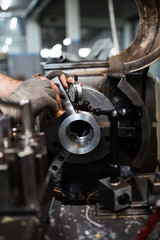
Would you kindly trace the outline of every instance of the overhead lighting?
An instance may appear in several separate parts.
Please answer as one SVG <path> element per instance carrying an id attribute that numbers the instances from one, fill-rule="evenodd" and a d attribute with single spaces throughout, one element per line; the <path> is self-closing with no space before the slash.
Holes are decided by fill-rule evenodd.
<path id="1" fill-rule="evenodd" d="M 87 57 L 89 54 L 91 50 L 90 48 L 80 48 L 78 51 L 79 56 L 82 57 Z"/>
<path id="2" fill-rule="evenodd" d="M 71 39 L 70 38 L 66 38 L 63 40 L 63 44 L 66 46 L 70 45 L 71 43 Z"/>
<path id="3" fill-rule="evenodd" d="M 62 45 L 61 44 L 57 44 L 52 47 L 52 48 L 57 50 L 61 50 L 62 49 Z"/>
<path id="4" fill-rule="evenodd" d="M 13 17 L 10 22 L 10 28 L 11 30 L 15 30 L 16 28 L 18 19 L 15 17 Z"/>
<path id="5" fill-rule="evenodd" d="M 8 46 L 6 45 L 5 44 L 2 48 L 2 52 L 5 53 L 9 52 L 8 51 Z"/>
<path id="6" fill-rule="evenodd" d="M 59 58 L 61 56 L 62 52 L 62 46 L 61 44 L 57 44 L 53 46 L 54 47 L 50 49 L 46 48 L 42 49 L 40 52 L 41 57 L 44 58 Z"/>
<path id="7" fill-rule="evenodd" d="M 54 45 L 52 49 L 49 49 L 49 57 L 54 58 L 59 58 L 62 54 L 62 45 L 61 44 L 58 44 Z"/>
<path id="8" fill-rule="evenodd" d="M 10 0 L 2 0 L 1 3 L 1 7 L 3 11 L 4 9 L 4 11 L 8 9 L 10 4 Z"/>
<path id="9" fill-rule="evenodd" d="M 45 48 L 41 50 L 40 53 L 41 57 L 44 58 L 48 58 L 49 56 L 49 49 L 47 48 Z"/>
<path id="10" fill-rule="evenodd" d="M 49 57 L 52 58 L 59 58 L 62 54 L 61 50 L 59 49 L 55 49 L 51 48 L 53 49 L 49 49 Z"/>
<path id="11" fill-rule="evenodd" d="M 12 42 L 12 37 L 11 39 L 10 37 L 6 39 L 5 42 L 6 45 L 10 45 Z"/>

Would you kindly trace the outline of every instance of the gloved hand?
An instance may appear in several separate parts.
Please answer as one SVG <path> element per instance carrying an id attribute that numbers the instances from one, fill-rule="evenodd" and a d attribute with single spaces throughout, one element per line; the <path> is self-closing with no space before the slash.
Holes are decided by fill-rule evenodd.
<path id="1" fill-rule="evenodd" d="M 60 70 L 54 70 L 56 71 L 51 71 L 46 74 L 45 77 L 46 77 L 51 80 L 52 79 L 56 77 L 59 77 L 60 78 L 63 73 L 67 79 L 68 78 L 71 77 L 66 73 L 65 73 Z"/>
<path id="2" fill-rule="evenodd" d="M 41 78 L 37 77 L 27 80 L 25 80 L 20 86 L 7 97 L 1 99 L 3 100 L 10 103 L 14 102 L 15 103 L 19 102 L 22 99 L 28 99 L 31 103 L 32 111 L 34 115 L 35 116 L 36 116 L 45 108 L 51 109 L 50 110 L 50 112 L 54 113 L 59 111 L 59 110 L 56 99 L 56 91 L 51 88 L 51 84 L 49 80 L 45 79 L 42 80 Z M 20 114 L 20 110 L 15 108 L 1 106 L 3 107 L 0 107 L 3 114 L 5 114 L 9 115 L 15 119 L 15 120 L 19 120 L 21 115 Z"/>
<path id="3" fill-rule="evenodd" d="M 63 86 L 63 87 L 68 88 L 68 83 L 70 83 L 74 82 L 74 78 L 66 73 L 60 70 L 53 70 L 55 71 L 51 71 L 46 74 L 45 77 L 51 80 L 52 79 L 56 77 L 59 77 L 60 80 Z"/>

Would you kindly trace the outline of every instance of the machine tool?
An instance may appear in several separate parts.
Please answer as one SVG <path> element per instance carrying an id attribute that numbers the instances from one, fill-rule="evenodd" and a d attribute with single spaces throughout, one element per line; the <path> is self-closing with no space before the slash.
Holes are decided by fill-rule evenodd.
<path id="1" fill-rule="evenodd" d="M 58 86 L 62 103 L 62 109 L 56 116 L 52 115 L 49 110 L 45 109 L 33 124 L 31 115 L 30 102 L 22 101 L 18 104 L 12 105 L 20 108 L 22 112 L 22 121 L 15 127 L 8 116 L 0 116 L 0 187 L 1 191 L 0 200 L 0 239 L 56 239 L 60 240 L 69 239 L 116 239 L 120 240 L 131 239 L 160 239 L 159 220 L 160 179 L 159 168 L 159 141 L 157 117 L 160 106 L 155 101 L 158 84 L 155 77 L 148 75 L 149 66 L 159 59 L 159 8 L 158 1 L 151 1 L 137 0 L 140 16 L 140 24 L 137 36 L 130 47 L 117 56 L 110 57 L 109 61 L 102 61 L 43 63 L 43 74 Z M 74 76 L 75 82 L 70 84 L 68 90 L 64 88 L 58 78 L 52 78 L 53 70 L 60 70 Z M 7 104 L 1 101 L 0 104 Z"/>

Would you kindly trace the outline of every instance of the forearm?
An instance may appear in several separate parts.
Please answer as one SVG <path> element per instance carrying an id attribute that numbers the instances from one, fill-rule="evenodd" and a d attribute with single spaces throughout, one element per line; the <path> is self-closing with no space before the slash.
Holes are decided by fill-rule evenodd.
<path id="1" fill-rule="evenodd" d="M 0 72 L 0 98 L 9 96 L 22 82 L 15 79 Z"/>

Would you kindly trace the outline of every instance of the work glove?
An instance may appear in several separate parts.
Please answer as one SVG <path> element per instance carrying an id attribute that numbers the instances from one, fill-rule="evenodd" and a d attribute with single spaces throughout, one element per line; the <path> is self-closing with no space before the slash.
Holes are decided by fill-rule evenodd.
<path id="1" fill-rule="evenodd" d="M 51 80 L 52 79 L 56 77 L 59 77 L 60 78 L 63 73 L 67 79 L 68 78 L 71 76 L 69 75 L 68 74 L 63 72 L 64 71 L 58 70 L 54 70 L 56 71 L 51 71 L 46 74 L 45 77 L 46 77 Z"/>
<path id="2" fill-rule="evenodd" d="M 25 80 L 16 90 L 11 93 L 8 97 L 2 98 L 3 101 L 10 103 L 18 103 L 22 99 L 27 99 L 31 102 L 32 112 L 35 118 L 44 108 L 48 108 L 49 109 L 51 113 L 55 113 L 59 111 L 59 110 L 56 99 L 56 92 L 51 88 L 51 84 L 49 80 L 45 79 L 45 81 L 38 77 L 33 78 L 28 80 Z M 19 108 L 2 106 L 0 108 L 3 114 L 11 116 L 15 120 L 20 120 L 21 116 L 21 112 Z"/>

